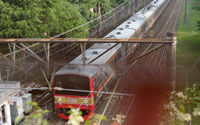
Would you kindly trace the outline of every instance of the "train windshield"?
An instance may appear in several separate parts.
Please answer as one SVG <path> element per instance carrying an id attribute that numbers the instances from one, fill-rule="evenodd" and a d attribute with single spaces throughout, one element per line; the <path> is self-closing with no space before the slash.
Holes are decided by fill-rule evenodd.
<path id="1" fill-rule="evenodd" d="M 55 76 L 55 81 L 54 79 L 55 85 L 55 87 L 60 87 L 66 89 L 71 89 L 82 90 L 86 90 L 90 91 L 90 85 L 89 78 L 84 76 L 76 75 L 57 75 L 59 76 Z M 89 95 L 89 91 L 88 93 L 86 92 L 81 92 L 65 91 L 57 91 L 54 93 L 61 95 L 72 95 L 83 96 L 87 96 Z"/>

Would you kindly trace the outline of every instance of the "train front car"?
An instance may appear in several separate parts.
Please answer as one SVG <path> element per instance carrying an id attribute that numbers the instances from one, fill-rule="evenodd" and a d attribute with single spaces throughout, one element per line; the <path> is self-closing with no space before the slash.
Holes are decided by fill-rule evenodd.
<path id="1" fill-rule="evenodd" d="M 82 66 L 78 66 L 73 70 L 71 70 L 70 66 L 65 66 L 65 67 L 58 71 L 55 76 L 54 81 L 54 87 L 62 88 L 64 90 L 60 90 L 54 91 L 54 97 L 55 107 L 60 118 L 68 120 L 70 115 L 68 111 L 71 109 L 69 108 L 78 108 L 81 110 L 84 120 L 88 119 L 89 116 L 93 114 L 94 110 L 94 94 L 89 92 L 92 91 L 93 91 L 93 81 L 91 78 L 91 73 L 88 75 L 84 75 L 88 73 L 83 70 L 87 69 L 88 68 Z M 73 72 L 73 71 L 77 71 L 78 72 Z M 73 91 L 68 91 L 71 90 Z"/>

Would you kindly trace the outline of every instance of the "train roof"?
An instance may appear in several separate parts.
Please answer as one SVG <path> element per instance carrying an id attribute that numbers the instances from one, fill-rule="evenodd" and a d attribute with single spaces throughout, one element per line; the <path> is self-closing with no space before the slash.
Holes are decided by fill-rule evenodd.
<path id="1" fill-rule="evenodd" d="M 78 65 L 74 64 L 72 65 L 68 64 L 70 65 L 65 65 L 62 69 L 57 72 L 56 71 L 56 75 L 69 74 L 73 74 L 84 75 L 84 77 L 86 73 L 88 75 L 86 76 L 92 77 L 94 73 L 95 74 L 99 69 L 99 66 L 93 65 Z"/>
<path id="2" fill-rule="evenodd" d="M 57 71 L 55 75 L 72 74 L 81 75 L 85 76 L 90 77 L 92 78 L 96 72 L 98 72 L 100 69 L 105 72 L 108 68 L 108 70 L 113 70 L 108 66 L 110 65 L 86 65 L 69 64 L 65 65 L 62 69 L 63 70 L 59 70 L 58 73 Z"/>
<path id="3" fill-rule="evenodd" d="M 154 0 L 138 12 L 132 16 L 126 21 L 120 25 L 111 32 L 104 37 L 105 38 L 115 38 L 119 39 L 130 38 L 144 23 L 159 7 L 159 6 L 163 4 L 166 0 Z M 97 64 L 99 65 L 106 64 L 113 55 L 120 49 L 121 45 L 121 43 L 120 42 L 117 46 L 116 44 L 118 43 L 95 43 L 97 44 L 93 44 L 89 49 L 87 49 L 85 53 L 86 57 L 86 64 Z M 94 68 L 90 68 L 86 66 L 85 65 L 85 69 L 82 67 L 79 68 L 82 70 L 73 70 L 65 66 L 59 70 L 56 74 L 74 73 L 77 74 L 88 75 L 90 76 L 95 75 L 98 70 L 98 67 L 97 69 L 93 67 Z M 75 65 L 83 64 L 82 55 L 81 53 L 80 55 L 70 62 L 69 64 L 77 64 Z M 114 45 L 116 45 L 116 46 L 97 59 L 91 63 L 90 62 L 97 57 L 106 51 Z M 85 71 L 86 68 L 89 71 Z"/>

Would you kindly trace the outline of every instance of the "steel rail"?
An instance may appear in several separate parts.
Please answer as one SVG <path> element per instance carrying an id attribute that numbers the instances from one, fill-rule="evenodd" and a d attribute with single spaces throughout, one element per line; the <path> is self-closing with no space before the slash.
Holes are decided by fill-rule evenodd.
<path id="1" fill-rule="evenodd" d="M 156 38 L 163 38 L 165 33 L 166 33 L 168 27 L 173 18 L 172 17 L 174 16 L 175 12 L 173 11 L 172 12 L 169 17 L 167 21 L 167 23 L 165 23 L 165 24 L 162 28 L 160 32 L 156 35 Z M 155 56 L 157 52 L 158 51 L 154 51 L 152 55 L 149 63 L 148 64 L 149 67 L 151 63 L 152 63 L 153 59 Z M 175 4 L 173 4 L 173 9 L 174 11 L 175 10 L 175 6 L 174 8 Z M 162 56 L 165 56 L 163 54 L 162 54 Z M 161 59 L 162 58 L 164 57 L 161 57 Z M 177 16 L 176 18 L 178 18 Z M 169 31 L 171 31 L 170 29 Z"/>
<path id="2" fill-rule="evenodd" d="M 117 82 L 117 83 L 108 101 L 106 105 L 102 114 L 103 115 L 105 115 L 106 112 L 108 107 L 109 106 L 114 94 L 116 94 L 116 92 L 115 92 L 119 84 L 121 77 Z M 100 124 L 102 120 L 99 120 L 98 125 L 100 125 Z"/>
<path id="3" fill-rule="evenodd" d="M 158 64 L 158 68 L 160 69 L 161 65 L 164 55 L 165 51 L 167 47 L 165 45 L 164 48 L 162 52 L 161 57 Z"/>
<path id="4" fill-rule="evenodd" d="M 179 23 L 178 19 L 180 19 L 177 17 L 180 17 L 181 12 L 182 8 L 182 6 L 180 6 L 177 13 L 178 13 L 179 16 L 177 16 L 176 17 L 175 23 L 173 29 L 172 27 L 172 31 L 176 31 L 175 30 L 177 23 L 178 21 Z M 181 3 L 182 5 L 182 0 Z"/>
<path id="5" fill-rule="evenodd" d="M 170 16 L 167 21 L 167 23 L 165 23 L 165 24 L 162 28 L 160 32 L 154 37 L 156 38 L 163 38 L 164 37 L 164 33 L 166 33 L 166 30 L 168 25 L 170 21 L 173 16 L 173 12 L 171 15 L 170 13 Z M 150 58 L 150 60 L 148 64 L 148 66 L 150 66 L 153 60 L 153 59 L 155 56 L 157 52 L 157 50 L 155 50 Z M 174 4 L 172 5 L 174 6 Z M 174 9 L 174 7 L 172 8 Z"/>
<path id="6" fill-rule="evenodd" d="M 150 50 L 145 53 L 138 56 L 132 60 L 127 63 L 131 63 L 130 64 L 139 59 L 147 55 L 156 50 L 157 50 L 162 47 L 168 44 L 164 44 L 160 45 Z"/>
<path id="7" fill-rule="evenodd" d="M 148 64 L 148 66 L 150 66 L 153 60 L 153 59 L 157 52 L 157 50 L 155 50 L 152 55 Z"/>
<path id="8" fill-rule="evenodd" d="M 141 88 L 138 88 L 135 95 L 131 101 L 131 102 L 125 115 L 125 118 L 126 120 L 129 113 L 132 108 L 133 103 L 135 99 L 135 98 L 137 95 L 140 89 Z"/>

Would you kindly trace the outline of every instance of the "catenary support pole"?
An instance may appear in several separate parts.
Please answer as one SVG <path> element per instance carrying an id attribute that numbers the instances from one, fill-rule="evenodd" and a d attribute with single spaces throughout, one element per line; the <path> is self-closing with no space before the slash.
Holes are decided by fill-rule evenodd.
<path id="1" fill-rule="evenodd" d="M 13 43 L 13 69 L 15 73 L 16 58 L 16 43 Z"/>
<path id="2" fill-rule="evenodd" d="M 86 55 L 85 57 L 86 53 L 85 55 L 86 47 L 86 43 L 80 43 L 80 45 L 82 56 L 83 64 L 86 64 Z"/>
<path id="3" fill-rule="evenodd" d="M 50 51 L 51 51 L 50 47 L 50 43 L 47 43 L 47 76 L 51 75 L 50 74 Z"/>
<path id="4" fill-rule="evenodd" d="M 169 83 L 171 86 L 171 91 L 175 91 L 176 75 L 176 48 L 177 40 L 176 33 L 167 33 L 167 38 L 165 39 L 170 40 L 174 41 L 172 42 L 174 43 L 170 43 L 169 46 L 168 60 L 168 64 L 169 72 L 168 70 L 169 76 L 168 74 L 169 78 Z"/>

